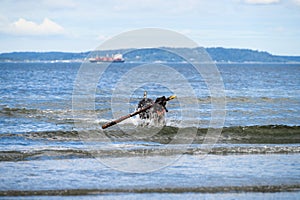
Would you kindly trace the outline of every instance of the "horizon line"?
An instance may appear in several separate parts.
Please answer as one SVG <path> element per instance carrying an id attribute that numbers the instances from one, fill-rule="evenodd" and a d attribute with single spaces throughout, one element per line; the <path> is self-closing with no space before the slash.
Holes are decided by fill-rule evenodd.
<path id="1" fill-rule="evenodd" d="M 31 50 L 21 51 L 15 50 L 17 51 L 12 51 L 0 52 L 0 56 L 1 54 L 18 53 L 79 53 L 86 53 L 94 51 L 112 51 L 121 50 L 132 49 L 136 49 L 134 48 L 122 48 L 118 49 L 110 49 L 96 50 L 98 49 L 92 50 L 74 51 L 55 50 L 49 50 L 33 51 Z M 211 49 L 215 48 L 219 48 L 237 50 L 249 50 L 258 52 L 263 53 L 268 53 L 273 56 L 282 56 L 299 57 L 300 55 L 292 55 L 274 54 L 264 50 L 253 49 L 249 48 L 240 48 L 216 46 L 217 47 L 195 47 L 198 48 Z M 162 48 L 176 48 L 178 49 L 183 48 L 192 49 L 194 48 L 186 47 L 152 47 L 155 48 L 159 49 Z M 135 48 L 138 49 L 151 49 L 151 47 L 146 47 L 144 48 Z"/>

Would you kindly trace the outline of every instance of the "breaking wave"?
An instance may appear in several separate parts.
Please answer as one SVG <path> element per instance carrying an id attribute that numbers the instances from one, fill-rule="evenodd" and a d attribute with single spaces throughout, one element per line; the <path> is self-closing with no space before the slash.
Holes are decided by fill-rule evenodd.
<path id="1" fill-rule="evenodd" d="M 108 157 L 112 158 L 117 157 L 148 156 L 171 156 L 180 154 L 191 155 L 204 155 L 208 152 L 206 149 L 200 146 L 192 146 L 186 149 L 185 149 L 180 145 L 175 145 L 170 148 L 165 148 L 164 146 L 154 145 L 119 145 L 110 145 L 109 147 L 104 145 L 104 147 L 98 149 L 94 147 L 89 147 L 92 149 L 87 149 L 86 150 L 87 146 L 83 146 L 83 148 L 78 148 L 46 147 L 39 149 L 17 150 L 5 151 L 0 151 L 0 161 L 15 161 L 38 160 L 46 160 L 69 159 L 89 158 L 98 157 Z M 239 146 L 219 146 L 217 145 L 209 151 L 209 154 L 214 155 L 232 155 L 255 154 L 285 154 L 300 153 L 300 145 L 294 145 L 290 146 L 282 145 L 262 145 L 247 146 L 243 145 Z"/>
<path id="2" fill-rule="evenodd" d="M 125 133 L 120 130 L 105 130 L 67 131 L 55 131 L 33 132 L 14 134 L 0 134 L 0 143 L 1 147 L 0 156 L 0 161 L 20 161 L 27 160 L 60 159 L 87 158 L 98 156 L 104 157 L 135 156 L 145 155 L 154 156 L 165 156 L 182 154 L 193 155 L 202 155 L 208 153 L 202 144 L 206 136 L 208 128 L 203 128 L 197 129 L 197 133 L 193 140 L 193 144 L 189 144 L 188 148 L 183 147 L 187 138 L 181 138 L 177 144 L 170 144 L 177 133 L 178 129 L 177 127 L 164 126 L 157 134 L 148 136 L 146 133 L 151 132 L 152 128 L 143 128 L 139 131 L 132 134 Z M 217 155 L 240 154 L 281 154 L 300 153 L 300 126 L 267 125 L 266 126 L 224 127 L 222 133 L 218 139 L 218 143 L 209 152 L 209 154 Z M 195 127 L 185 128 L 185 132 L 195 130 Z M 165 147 L 168 143 L 168 148 Z"/>
<path id="3" fill-rule="evenodd" d="M 56 131 L 50 131 L 32 132 L 13 134 L 14 133 L 0 134 L 0 138 L 6 138 L 13 137 L 31 139 L 41 139 L 62 141 L 66 140 L 67 141 L 71 140 L 80 141 L 87 136 L 91 136 L 94 140 L 103 133 L 107 137 L 113 140 L 132 141 L 140 140 L 157 142 L 162 144 L 169 143 L 177 133 L 179 129 L 178 127 L 168 126 L 163 127 L 158 133 L 149 137 L 144 133 L 148 133 L 157 131 L 157 127 L 151 127 L 131 130 L 134 134 L 129 134 L 117 129 L 105 130 L 101 130 L 100 125 L 98 129 L 80 131 L 76 130 L 64 131 L 60 130 Z M 255 143 L 259 144 L 266 143 L 277 144 L 300 143 L 300 126 L 274 125 L 267 125 L 263 126 L 245 126 L 225 127 L 222 129 L 222 133 L 219 138 L 219 143 Z M 198 143 L 201 144 L 206 135 L 208 128 L 197 128 L 197 134 L 194 139 L 194 143 Z M 196 130 L 194 127 L 181 128 L 187 132 Z"/>

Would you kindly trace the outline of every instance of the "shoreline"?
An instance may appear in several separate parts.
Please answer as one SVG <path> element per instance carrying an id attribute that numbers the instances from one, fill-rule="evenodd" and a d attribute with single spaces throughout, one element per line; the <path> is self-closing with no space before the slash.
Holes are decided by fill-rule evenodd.
<path id="1" fill-rule="evenodd" d="M 92 195 L 125 194 L 134 194 L 165 193 L 212 193 L 241 193 L 239 192 L 248 193 L 267 193 L 290 192 L 300 192 L 300 184 L 294 184 L 292 185 L 273 185 L 235 186 L 227 186 L 205 187 L 200 187 L 164 188 L 128 188 L 94 189 L 61 189 L 55 190 L 14 190 L 0 191 L 0 196 L 83 196 Z"/>

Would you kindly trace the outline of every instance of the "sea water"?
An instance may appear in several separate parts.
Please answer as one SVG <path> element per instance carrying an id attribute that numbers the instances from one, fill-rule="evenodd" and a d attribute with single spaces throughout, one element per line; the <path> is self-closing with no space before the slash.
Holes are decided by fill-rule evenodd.
<path id="1" fill-rule="evenodd" d="M 300 179 L 300 124 L 300 64 L 225 64 L 217 66 L 224 83 L 226 98 L 226 115 L 223 132 L 218 141 L 209 152 L 201 145 L 205 138 L 211 116 L 211 104 L 210 93 L 201 76 L 195 76 L 195 72 L 185 63 L 169 63 L 174 69 L 183 74 L 193 87 L 199 103 L 199 117 L 191 119 L 181 119 L 181 105 L 176 100 L 168 102 L 167 125 L 155 135 L 142 137 L 146 130 L 137 128 L 136 118 L 123 122 L 120 127 L 126 131 L 119 129 L 117 125 L 102 132 L 101 125 L 114 118 L 111 108 L 111 100 L 112 90 L 121 76 L 138 64 L 125 63 L 112 65 L 100 80 L 95 91 L 95 110 L 85 110 L 85 115 L 96 113 L 96 118 L 91 127 L 78 130 L 74 123 L 90 123 L 83 119 L 74 117 L 72 102 L 75 82 L 81 63 L 0 63 L 0 194 L 8 196 L 23 196 L 28 199 L 41 198 L 49 199 L 55 195 L 71 199 L 84 197 L 113 199 L 118 197 L 126 199 L 157 198 L 171 199 L 184 198 L 223 198 L 227 199 L 238 198 L 295 198 L 299 197 Z M 140 172 L 128 172 L 121 167 L 116 169 L 107 163 L 104 159 L 143 159 L 153 157 L 158 161 L 164 161 L 175 155 L 179 155 L 175 160 L 152 171 Z M 167 96 L 173 94 L 166 88 L 153 84 L 139 88 L 129 97 L 118 97 L 128 100 L 130 112 L 135 110 L 138 102 L 142 97 L 144 89 L 148 91 L 148 96 L 153 99 L 163 95 Z M 169 144 L 175 137 L 178 130 L 197 130 L 192 144 L 185 147 L 183 143 Z M 197 127 L 178 127 L 179 121 L 191 121 L 194 125 L 193 120 L 199 122 Z M 108 137 L 104 141 L 100 136 Z M 153 127 L 146 129 L 151 132 Z M 90 136 L 94 141 L 88 141 Z M 188 90 L 186 96 L 190 96 Z"/>

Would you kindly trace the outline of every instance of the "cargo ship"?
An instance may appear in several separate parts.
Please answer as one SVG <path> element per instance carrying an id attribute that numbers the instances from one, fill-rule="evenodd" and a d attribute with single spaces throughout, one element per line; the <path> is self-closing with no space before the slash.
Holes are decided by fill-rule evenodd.
<path id="1" fill-rule="evenodd" d="M 122 54 L 114 54 L 116 55 L 112 55 L 111 57 L 107 55 L 108 56 L 99 57 L 99 56 L 91 58 L 88 60 L 92 63 L 96 63 L 100 62 L 98 63 L 105 62 L 112 62 L 121 63 L 125 62 L 124 58 L 123 58 Z"/>

